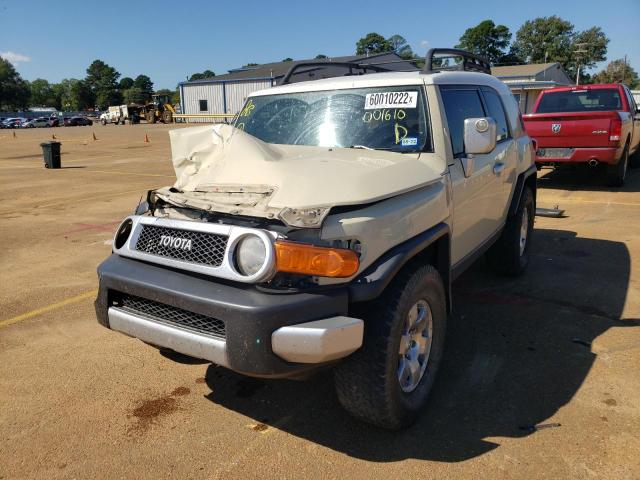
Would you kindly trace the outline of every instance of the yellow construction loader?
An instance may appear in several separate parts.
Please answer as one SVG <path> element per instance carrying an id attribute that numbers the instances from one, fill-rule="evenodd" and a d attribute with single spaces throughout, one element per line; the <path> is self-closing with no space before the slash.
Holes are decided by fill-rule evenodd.
<path id="1" fill-rule="evenodd" d="M 152 94 L 152 101 L 143 107 L 144 113 L 144 117 L 148 123 L 154 123 L 158 122 L 169 123 L 173 123 L 173 117 L 176 113 L 175 109 L 171 102 L 171 95 L 167 94 Z"/>

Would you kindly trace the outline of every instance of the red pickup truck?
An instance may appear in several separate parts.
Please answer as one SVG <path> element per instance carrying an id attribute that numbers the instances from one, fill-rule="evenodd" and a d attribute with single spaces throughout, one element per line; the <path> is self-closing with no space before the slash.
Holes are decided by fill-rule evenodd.
<path id="1" fill-rule="evenodd" d="M 527 133 L 537 142 L 536 165 L 556 165 L 564 163 L 586 163 L 595 167 L 601 163 L 606 165 L 607 182 L 612 186 L 623 186 L 630 160 L 634 164 L 640 164 L 640 108 L 635 102 L 628 88 L 621 84 L 601 84 L 554 88 L 542 91 L 531 113 L 523 116 Z"/>

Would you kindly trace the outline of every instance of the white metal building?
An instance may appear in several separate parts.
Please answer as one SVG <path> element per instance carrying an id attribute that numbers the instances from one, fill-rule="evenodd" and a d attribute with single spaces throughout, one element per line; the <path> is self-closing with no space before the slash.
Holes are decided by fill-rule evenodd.
<path id="1" fill-rule="evenodd" d="M 394 62 L 383 66 L 391 70 L 404 70 L 416 68 L 410 63 L 404 62 L 396 53 L 383 53 L 385 54 L 336 57 L 329 59 L 315 59 L 272 63 L 232 70 L 227 74 L 201 80 L 183 82 L 179 84 L 182 113 L 190 115 L 197 114 L 236 114 L 241 108 L 247 96 L 254 91 L 272 87 L 279 83 L 292 66 L 300 63 L 335 62 L 357 62 L 363 64 Z M 327 68 L 315 68 L 312 66 L 299 70 L 290 81 L 295 82 L 328 76 L 336 76 L 337 69 L 345 67 Z M 210 118 L 188 120 L 198 122 L 212 122 Z"/>

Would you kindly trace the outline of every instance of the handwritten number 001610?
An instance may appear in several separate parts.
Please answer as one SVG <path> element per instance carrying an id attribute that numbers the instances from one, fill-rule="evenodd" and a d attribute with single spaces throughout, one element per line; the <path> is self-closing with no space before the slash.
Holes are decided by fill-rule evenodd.
<path id="1" fill-rule="evenodd" d="M 406 117 L 406 112 L 401 109 L 395 109 L 392 111 L 388 109 L 377 109 L 379 110 L 366 111 L 363 116 L 363 123 L 369 123 L 372 121 L 380 121 L 401 120 Z"/>

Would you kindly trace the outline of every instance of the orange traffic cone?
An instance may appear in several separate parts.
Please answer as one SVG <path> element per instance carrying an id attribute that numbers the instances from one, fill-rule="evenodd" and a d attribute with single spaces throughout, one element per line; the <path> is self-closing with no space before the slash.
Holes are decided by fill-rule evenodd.
<path id="1" fill-rule="evenodd" d="M 96 134 L 95 136 L 95 132 L 92 132 L 92 136 L 94 141 L 98 140 L 97 139 Z"/>
<path id="2" fill-rule="evenodd" d="M 150 143 L 148 136 L 149 135 L 145 133 L 145 137 L 144 142 L 146 143 Z M 15 136 L 15 133 L 14 134 Z"/>

